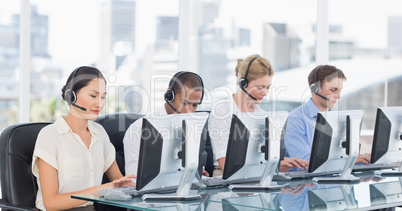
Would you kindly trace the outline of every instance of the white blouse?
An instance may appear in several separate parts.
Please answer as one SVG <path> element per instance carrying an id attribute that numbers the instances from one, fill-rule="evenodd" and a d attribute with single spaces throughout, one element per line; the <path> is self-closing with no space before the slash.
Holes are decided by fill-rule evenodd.
<path id="1" fill-rule="evenodd" d="M 97 123 L 89 121 L 88 126 L 91 136 L 91 142 L 89 148 L 86 147 L 80 136 L 73 132 L 63 117 L 59 117 L 54 123 L 43 128 L 38 135 L 33 155 L 32 167 L 32 171 L 35 177 L 37 177 L 37 182 L 39 187 L 36 200 L 36 206 L 38 209 L 45 210 L 40 183 L 38 164 L 38 157 L 57 170 L 59 183 L 59 193 L 67 193 L 81 190 L 101 184 L 103 175 L 115 160 L 115 148 L 111 143 L 107 134 L 103 127 Z M 80 206 L 86 206 L 92 204 L 92 202 L 88 202 Z"/>
<path id="2" fill-rule="evenodd" d="M 217 160 L 221 158 L 226 157 L 226 152 L 228 143 L 231 121 L 233 114 L 240 114 L 241 112 L 234 100 L 232 96 L 230 99 L 226 99 L 220 100 L 214 103 L 211 109 L 210 116 L 208 120 L 208 127 L 211 143 L 212 148 L 214 156 L 214 165 L 218 165 Z M 264 112 L 258 105 L 254 105 L 254 112 Z"/>

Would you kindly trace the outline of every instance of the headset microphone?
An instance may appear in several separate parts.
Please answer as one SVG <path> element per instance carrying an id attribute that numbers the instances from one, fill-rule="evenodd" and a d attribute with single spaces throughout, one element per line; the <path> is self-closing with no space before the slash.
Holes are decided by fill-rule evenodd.
<path id="1" fill-rule="evenodd" d="M 171 102 L 166 101 L 166 102 L 178 115 L 180 113 L 177 109 L 173 107 L 174 106 L 169 103 Z"/>
<path id="2" fill-rule="evenodd" d="M 329 98 L 325 97 L 322 95 L 318 93 L 315 93 L 316 95 L 328 101 L 330 101 Z"/>
<path id="3" fill-rule="evenodd" d="M 248 92 L 247 91 L 245 88 L 241 87 L 242 90 L 250 97 L 254 100 L 257 101 L 258 99 L 253 96 Z"/>
<path id="4" fill-rule="evenodd" d="M 79 106 L 74 103 L 72 103 L 72 105 L 84 111 L 88 110 L 87 109 L 83 107 Z"/>

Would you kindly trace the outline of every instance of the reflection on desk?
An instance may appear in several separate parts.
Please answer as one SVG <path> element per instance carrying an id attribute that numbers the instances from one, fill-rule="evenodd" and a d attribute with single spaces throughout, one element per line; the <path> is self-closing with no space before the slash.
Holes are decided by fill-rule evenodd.
<path id="1" fill-rule="evenodd" d="M 203 197 L 194 201 L 190 201 L 186 203 L 157 201 L 147 202 L 143 201 L 140 197 L 135 197 L 130 201 L 127 202 L 106 200 L 102 197 L 97 197 L 89 194 L 72 196 L 73 198 L 116 206 L 141 210 L 241 210 L 311 210 L 368 210 L 399 206 L 402 206 L 402 178 L 378 178 L 377 177 L 361 177 L 360 184 L 349 185 L 320 185 L 312 183 L 311 180 L 300 180 L 292 181 L 279 192 L 252 192 L 244 193 L 231 191 L 226 187 L 201 189 L 197 192 Z"/>
<path id="2" fill-rule="evenodd" d="M 113 206 L 126 208 L 140 210 L 162 210 L 167 211 L 186 210 L 193 211 L 204 210 L 203 205 L 204 201 L 202 200 L 185 201 L 181 202 L 180 201 L 174 202 L 168 201 L 170 202 L 164 201 L 153 201 L 151 202 L 143 201 L 141 197 L 135 197 L 130 201 L 117 201 L 107 200 L 102 197 L 95 196 L 90 194 L 81 194 L 79 195 L 73 195 L 72 198 L 78 199 L 95 202 L 99 203 Z"/>
<path id="3" fill-rule="evenodd" d="M 328 188 L 316 190 L 309 190 L 307 196 L 308 196 L 309 206 L 310 210 L 338 210 L 353 209 L 357 208 L 357 200 L 355 199 L 353 186 L 349 185 L 339 185 L 339 186 Z"/>
<path id="4" fill-rule="evenodd" d="M 402 197 L 402 176 L 401 178 L 400 176 L 399 181 L 381 182 L 383 183 L 370 184 L 370 198 L 371 206 L 374 206 L 384 204 L 388 204 L 396 202 L 400 202 Z"/>

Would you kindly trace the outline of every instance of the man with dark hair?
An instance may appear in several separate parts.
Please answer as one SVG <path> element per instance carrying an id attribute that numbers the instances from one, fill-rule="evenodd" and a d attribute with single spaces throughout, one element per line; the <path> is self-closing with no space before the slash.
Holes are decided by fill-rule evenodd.
<path id="1" fill-rule="evenodd" d="M 290 112 L 288 119 L 284 144 L 286 149 L 285 157 L 295 157 L 306 160 L 310 159 L 311 150 L 315 126 L 317 114 L 320 111 L 328 111 L 334 108 L 340 96 L 343 85 L 343 81 L 347 79 L 342 70 L 338 69 L 334 66 L 328 65 L 319 65 L 311 71 L 308 77 L 308 81 L 312 95 L 311 99 L 306 104 L 302 105 Z M 362 163 L 369 164 L 369 156 L 365 155 L 359 155 L 357 159 L 356 163 Z"/>
<path id="2" fill-rule="evenodd" d="M 152 116 L 164 116 L 177 113 L 192 113 L 196 111 L 200 103 L 201 105 L 204 92 L 203 83 L 201 77 L 197 74 L 192 72 L 180 71 L 173 76 L 169 84 L 168 88 L 164 95 L 165 103 L 163 107 L 153 113 Z M 137 174 L 141 136 L 142 124 L 142 118 L 137 120 L 127 129 L 123 140 L 125 157 L 125 168 L 126 174 L 131 174 L 135 175 Z"/>
<path id="3" fill-rule="evenodd" d="M 181 71 L 175 74 L 170 81 L 168 89 L 165 94 L 164 98 L 166 102 L 165 107 L 167 114 L 178 113 L 191 113 L 195 112 L 199 104 L 201 104 L 203 96 L 203 82 L 200 76 L 194 73 Z"/>

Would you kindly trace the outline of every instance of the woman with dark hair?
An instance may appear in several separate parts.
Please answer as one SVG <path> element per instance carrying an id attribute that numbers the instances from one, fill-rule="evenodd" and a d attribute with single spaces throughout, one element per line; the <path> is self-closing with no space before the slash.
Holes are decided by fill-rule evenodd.
<path id="1" fill-rule="evenodd" d="M 99 190 L 107 188 L 117 187 L 125 185 L 135 185 L 131 180 L 135 176 L 129 175 L 124 178 L 119 169 L 115 160 L 115 151 L 104 128 L 91 120 L 95 120 L 105 104 L 106 90 L 106 81 L 101 72 L 93 67 L 83 66 L 74 70 L 67 80 L 66 84 L 62 89 L 62 97 L 67 102 L 70 107 L 68 114 L 57 119 L 54 123 L 47 126 L 41 130 L 38 136 L 33 155 L 32 172 L 37 178 L 39 188 L 36 201 L 36 207 L 41 210 L 64 210 L 68 209 L 79 210 L 95 210 L 91 202 L 87 202 L 71 198 L 71 195 L 90 193 L 89 194 L 98 194 Z M 112 182 L 101 185 L 102 177 L 105 172 Z"/>

